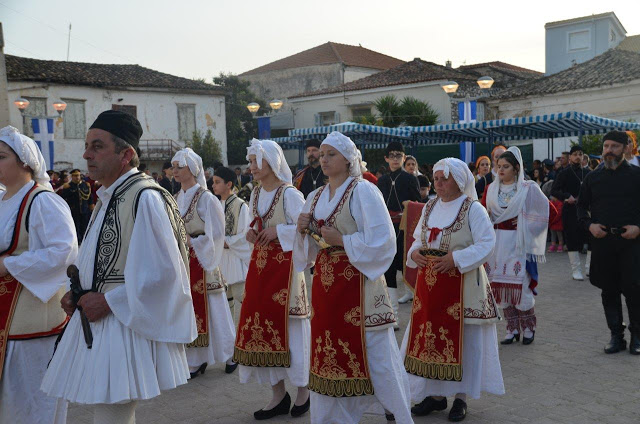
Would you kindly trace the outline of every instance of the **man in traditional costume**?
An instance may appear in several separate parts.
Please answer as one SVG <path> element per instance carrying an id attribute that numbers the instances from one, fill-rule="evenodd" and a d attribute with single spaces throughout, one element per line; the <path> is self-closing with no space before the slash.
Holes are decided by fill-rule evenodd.
<path id="1" fill-rule="evenodd" d="M 487 189 L 485 198 L 487 210 L 496 233 L 496 246 L 492 255 L 487 261 L 486 267 L 496 301 L 503 310 L 507 323 L 507 335 L 501 343 L 506 345 L 520 340 L 520 333 L 523 332 L 523 344 L 527 345 L 533 343 L 537 322 L 534 307 L 538 277 L 537 264 L 545 261 L 546 239 L 550 212 L 555 216 L 555 208 L 548 200 L 534 180 L 524 180 L 524 169 L 520 150 L 513 146 L 500 156 L 498 163 L 499 170 L 498 177 Z"/>
<path id="2" fill-rule="evenodd" d="M 367 409 L 386 410 L 388 419 L 401 423 L 411 423 L 409 386 L 392 328 L 395 318 L 386 288 L 384 273 L 395 257 L 395 233 L 380 192 L 375 186 L 362 178 L 361 153 L 349 138 L 338 132 L 331 132 L 321 145 L 321 166 L 328 179 L 328 184 L 312 192 L 308 198 L 298 220 L 298 231 L 294 253 L 294 264 L 298 272 L 315 264 L 316 270 L 312 286 L 313 312 L 311 322 L 311 371 L 308 388 L 312 391 L 311 423 L 358 423 Z"/>
<path id="3" fill-rule="evenodd" d="M 310 192 L 311 192 L 325 184 L 326 175 L 325 177 L 320 166 L 319 155 L 320 141 L 314 139 L 306 141 L 305 148 L 308 161 L 308 165 L 296 173 L 293 179 L 293 184 L 297 189 L 301 191 L 305 199 L 306 199 Z"/>
<path id="4" fill-rule="evenodd" d="M 63 185 L 59 193 L 65 200 L 69 206 L 76 228 L 76 232 L 79 242 L 81 241 L 88 224 L 93 204 L 91 186 L 86 182 L 82 180 L 82 176 L 79 169 L 75 169 L 71 171 L 71 181 Z"/>
<path id="5" fill-rule="evenodd" d="M 419 268 L 410 323 L 404 337 L 401 352 L 411 385 L 412 399 L 422 401 L 411 409 L 414 414 L 420 416 L 447 409 L 447 396 L 456 396 L 449 414 L 449 421 L 460 421 L 465 418 L 467 409 L 466 397 L 479 398 L 482 391 L 497 394 L 505 394 L 497 345 L 496 323 L 499 318 L 498 312 L 483 265 L 494 248 L 495 236 L 486 211 L 478 202 L 473 177 L 466 164 L 458 159 L 446 158 L 437 162 L 433 169 L 435 187 L 438 197 L 427 202 L 414 233 L 415 241 L 409 250 L 407 265 Z"/>
<path id="6" fill-rule="evenodd" d="M 251 194 L 250 205 L 253 217 L 246 239 L 254 245 L 246 281 L 245 292 L 238 326 L 234 357 L 234 361 L 240 364 L 239 374 L 241 384 L 254 379 L 259 383 L 271 384 L 273 395 L 271 401 L 262 409 L 254 413 L 254 418 L 261 420 L 289 413 L 291 398 L 285 389 L 284 379 L 288 378 L 298 391 L 291 415 L 300 416 L 309 409 L 309 361 L 310 331 L 308 302 L 303 274 L 294 270 L 292 256 L 298 216 L 304 204 L 303 196 L 291 183 L 291 172 L 281 148 L 274 141 L 252 139 L 247 156 L 254 179 L 261 183 Z"/>
<path id="7" fill-rule="evenodd" d="M 611 339 L 605 347 L 605 353 L 611 354 L 626 349 L 621 294 L 625 297 L 629 317 L 631 337 L 629 348 L 631 354 L 640 355 L 640 281 L 637 268 L 640 261 L 640 195 L 640 168 L 629 164 L 624 158 L 624 151 L 630 141 L 627 133 L 620 131 L 611 131 L 603 137 L 603 157 L 604 167 L 593 171 L 585 179 L 578 198 L 577 210 L 579 221 L 591 233 L 592 259 L 590 273 L 590 282 L 602 290 L 602 302 L 608 327 L 611 332 Z"/>
<path id="8" fill-rule="evenodd" d="M 84 153 L 90 176 L 103 184 L 97 193 L 99 200 L 94 210 L 78 256 L 76 270 L 70 269 L 73 292 L 67 292 L 61 302 L 64 309 L 71 317 L 43 380 L 41 389 L 49 395 L 77 403 L 94 405 L 94 423 L 134 423 L 137 401 L 158 396 L 161 390 L 171 389 L 187 382 L 189 374 L 184 344 L 196 340 L 197 332 L 189 281 L 186 236 L 178 208 L 172 196 L 149 177 L 137 170 L 139 160 L 136 150 L 143 130 L 136 118 L 126 113 L 109 110 L 100 114 L 87 133 Z"/>
<path id="9" fill-rule="evenodd" d="M 587 234 L 584 228 L 579 225 L 577 216 L 576 205 L 581 187 L 586 176 L 590 172 L 590 168 L 582 166 L 583 153 L 582 146 L 575 145 L 570 148 L 569 166 L 561 170 L 556 177 L 552 186 L 551 195 L 562 202 L 562 221 L 564 236 L 564 241 L 567 248 L 571 266 L 572 276 L 573 280 L 584 280 L 581 270 L 580 256 L 580 252 L 587 241 Z M 585 268 L 587 276 L 589 275 L 589 266 L 591 253 L 589 250 L 587 254 Z M 558 250 L 562 251 L 562 245 L 561 243 Z"/>
<path id="10" fill-rule="evenodd" d="M 235 327 L 226 297 L 226 284 L 219 267 L 223 252 L 225 228 L 224 213 L 220 201 L 208 190 L 201 157 L 188 147 L 177 152 L 172 160 L 174 179 L 181 184 L 181 189 L 175 197 L 188 237 L 191 292 L 198 330 L 198 337 L 187 346 L 187 359 L 192 379 L 204 373 L 207 367 L 217 363 L 226 363 L 226 373 L 232 373 L 236 366 L 232 360 L 235 335 Z"/>
<path id="11" fill-rule="evenodd" d="M 404 147 L 402 143 L 394 141 L 389 143 L 386 149 L 385 158 L 391 172 L 380 177 L 378 181 L 378 187 L 382 193 L 387 209 L 393 224 L 396 236 L 396 253 L 393 261 L 385 273 L 385 278 L 393 309 L 397 319 L 399 307 L 397 289 L 397 272 L 403 270 L 404 250 L 404 232 L 400 230 L 400 224 L 404 207 L 404 202 L 409 201 L 419 202 L 421 198 L 418 181 L 415 176 L 404 171 L 402 167 L 405 157 Z M 393 328 L 398 329 L 400 325 L 396 322 Z"/>
<path id="12" fill-rule="evenodd" d="M 220 264 L 220 269 L 228 287 L 227 296 L 233 320 L 237 323 L 237 315 L 239 314 L 244 294 L 246 277 L 251 256 L 252 247 L 246 239 L 246 235 L 251 219 L 249 209 L 245 202 L 233 193 L 233 183 L 236 175 L 229 168 L 221 167 L 215 171 L 213 179 L 213 189 L 215 194 L 219 196 L 224 205 L 225 223 L 225 234 L 224 247 Z"/>
<path id="13" fill-rule="evenodd" d="M 52 191 L 43 156 L 33 140 L 21 134 L 13 126 L 0 129 L 0 184 L 6 188 L 0 191 L 0 286 L 0 424 L 29 423 L 66 423 L 67 403 L 46 396 L 39 388 L 58 335 L 66 322 L 66 316 L 58 304 L 65 291 L 67 265 L 72 264 L 77 255 L 77 241 L 74 225 L 68 205 Z"/>

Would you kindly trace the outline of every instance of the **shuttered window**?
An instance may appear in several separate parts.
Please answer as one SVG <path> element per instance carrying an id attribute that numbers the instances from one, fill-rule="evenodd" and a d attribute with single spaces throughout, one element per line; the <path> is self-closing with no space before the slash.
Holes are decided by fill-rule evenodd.
<path id="1" fill-rule="evenodd" d="M 177 104 L 178 118 L 178 127 L 179 139 L 186 142 L 192 140 L 194 131 L 196 130 L 195 105 L 193 104 Z"/>
<path id="2" fill-rule="evenodd" d="M 45 98 L 23 97 L 30 102 L 24 113 L 24 120 L 23 122 L 24 134 L 33 139 L 34 135 L 32 125 L 32 118 L 41 118 L 46 116 L 46 103 L 47 99 Z"/>
<path id="3" fill-rule="evenodd" d="M 64 133 L 65 139 L 84 139 L 86 135 L 85 100 L 79 100 L 63 99 L 67 104 L 63 117 Z"/>

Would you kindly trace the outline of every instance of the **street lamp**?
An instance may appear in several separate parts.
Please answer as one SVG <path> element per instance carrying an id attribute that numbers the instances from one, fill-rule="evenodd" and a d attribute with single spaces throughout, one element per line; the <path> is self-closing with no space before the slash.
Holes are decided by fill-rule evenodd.
<path id="1" fill-rule="evenodd" d="M 490 89 L 494 82 L 494 79 L 488 76 L 482 76 L 484 77 L 480 77 L 477 81 L 477 83 L 481 89 Z"/>
<path id="2" fill-rule="evenodd" d="M 254 115 L 257 113 L 260 108 L 260 106 L 258 103 L 252 102 L 247 105 L 247 109 Z"/>
<path id="3" fill-rule="evenodd" d="M 283 101 L 278 99 L 273 99 L 269 104 L 272 109 L 276 111 L 280 109 L 283 105 Z"/>
<path id="4" fill-rule="evenodd" d="M 61 117 L 67 107 L 67 103 L 61 100 L 58 101 L 53 103 L 53 107 Z"/>
<path id="5" fill-rule="evenodd" d="M 21 98 L 19 98 L 14 101 L 14 105 L 18 108 L 23 116 L 27 107 L 28 107 L 30 103 L 27 99 Z"/>
<path id="6" fill-rule="evenodd" d="M 448 81 L 444 83 L 441 86 L 445 92 L 446 93 L 450 95 L 454 94 L 457 90 L 459 86 L 459 84 L 454 81 Z"/>

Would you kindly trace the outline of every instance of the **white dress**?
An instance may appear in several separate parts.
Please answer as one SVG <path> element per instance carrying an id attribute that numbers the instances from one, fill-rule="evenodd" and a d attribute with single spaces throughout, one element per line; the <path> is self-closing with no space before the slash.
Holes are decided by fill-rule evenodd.
<path id="1" fill-rule="evenodd" d="M 254 380 L 261 384 L 274 385 L 287 378 L 295 387 L 304 387 L 308 385 L 310 366 L 310 323 L 308 318 L 288 318 L 288 332 L 291 360 L 289 368 L 281 367 L 254 367 L 239 365 L 239 375 L 241 383 L 247 383 Z M 278 239 L 284 252 L 293 251 L 298 216 L 304 204 L 304 199 L 302 193 L 295 189 L 286 189 L 284 193 L 284 205 L 287 224 L 279 224 L 276 228 Z M 264 215 L 268 210 L 278 189 L 275 189 L 269 192 L 261 187 L 257 206 L 259 215 Z M 253 205 L 254 197 L 252 193 L 249 205 Z"/>
<path id="2" fill-rule="evenodd" d="M 409 382 L 392 328 L 386 328 L 381 331 L 365 331 L 367 361 L 375 395 L 344 397 L 333 397 L 311 392 L 311 423 L 358 423 L 365 412 L 381 414 L 386 410 L 394 413 L 397 423 L 411 423 Z M 369 279 L 375 280 L 382 276 L 392 262 L 396 252 L 395 232 L 381 194 L 377 187 L 364 179 L 358 183 L 351 196 L 349 207 L 358 229 L 356 233 L 343 236 L 344 248 L 350 262 Z M 298 272 L 313 265 L 319 249 L 318 245 L 308 237 L 303 237 L 298 233 L 296 237 L 296 246 L 294 250 L 294 265 Z M 314 215 L 315 219 L 326 219 L 338 204 L 353 177 L 349 177 L 335 192 L 333 198 L 329 199 L 330 193 L 329 184 L 323 191 L 315 207 Z M 302 212 L 309 213 L 316 190 L 308 196 Z"/>
<path id="3" fill-rule="evenodd" d="M 45 375 L 41 388 L 47 394 L 77 403 L 90 404 L 111 404 L 152 398 L 159 395 L 161 390 L 168 390 L 186 383 L 190 376 L 184 346 L 196 338 L 197 331 L 187 270 L 181 257 L 161 195 L 156 190 L 145 190 L 140 197 L 124 272 L 126 283 L 106 293 L 105 298 L 112 312 L 102 319 L 90 324 L 93 334 L 93 348 L 88 350 L 84 339 L 78 311 L 74 312 Z M 86 234 L 77 259 L 82 289 L 91 289 L 97 241 L 108 202 L 117 186 L 138 170 L 134 168 L 122 176 L 109 188 L 101 187 L 97 193 L 104 206 L 93 217 L 93 224 Z"/>
<path id="4" fill-rule="evenodd" d="M 408 374 L 411 387 L 411 394 L 413 401 L 419 402 L 428 396 L 452 396 L 458 393 L 463 393 L 472 398 L 479 399 L 482 391 L 497 394 L 505 393 L 499 357 L 496 328 L 496 324 L 482 325 L 465 324 L 463 328 L 463 377 L 461 382 L 434 380 Z M 491 223 L 484 208 L 480 203 L 474 202 L 469 211 L 469 220 L 474 244 L 464 249 L 453 252 L 454 263 L 462 274 L 482 266 L 491 253 L 490 247 L 495 237 Z M 444 228 L 450 225 L 456 217 L 460 208 L 466 197 L 463 195 L 449 202 L 438 200 L 429 217 L 428 227 Z M 414 231 L 415 240 L 407 255 L 407 266 L 416 268 L 417 264 L 411 259 L 411 252 L 421 248 L 421 233 L 424 216 L 424 211 Z M 408 324 L 401 347 L 401 357 L 405 358 L 407 345 L 411 323 Z M 441 232 L 429 246 L 436 249 L 440 244 Z"/>
<path id="5" fill-rule="evenodd" d="M 225 291 L 214 293 L 208 293 L 207 297 L 209 304 L 208 314 L 209 328 L 209 347 L 188 347 L 186 353 L 189 366 L 193 372 L 206 362 L 210 366 L 216 363 L 225 362 L 233 356 L 234 345 L 236 334 Z M 221 203 L 208 189 L 201 196 L 196 207 L 198 214 L 205 224 L 205 234 L 191 238 L 191 245 L 201 266 L 206 271 L 212 272 L 217 268 L 223 255 L 224 237 L 224 214 Z M 186 191 L 180 190 L 177 197 L 177 201 L 180 212 L 183 216 L 187 211 L 193 198 L 200 186 L 196 184 Z"/>
<path id="6" fill-rule="evenodd" d="M 19 255 L 6 258 L 4 262 L 10 274 L 39 299 L 46 303 L 62 287 L 68 284 L 66 268 L 75 261 L 78 251 L 75 227 L 69 208 L 64 200 L 54 193 L 42 193 L 33 200 L 29 220 L 29 250 Z M 67 402 L 44 395 L 39 388 L 48 363 L 53 353 L 56 336 L 26 340 L 9 340 L 7 346 L 4 367 L 0 382 L 0 424 L 29 423 L 66 423 Z M 10 245 L 20 204 L 28 191 L 33 187 L 34 183 L 30 181 L 8 200 L 3 199 L 5 192 L 0 190 L 0 252 L 6 250 Z"/>
<path id="7" fill-rule="evenodd" d="M 233 285 L 239 282 L 245 282 L 251 255 L 251 245 L 246 239 L 246 234 L 248 231 L 251 220 L 250 212 L 247 204 L 242 204 L 239 215 L 237 218 L 237 231 L 236 235 L 225 236 L 225 241 L 228 247 L 223 250 L 220 265 L 220 269 L 228 285 Z"/>

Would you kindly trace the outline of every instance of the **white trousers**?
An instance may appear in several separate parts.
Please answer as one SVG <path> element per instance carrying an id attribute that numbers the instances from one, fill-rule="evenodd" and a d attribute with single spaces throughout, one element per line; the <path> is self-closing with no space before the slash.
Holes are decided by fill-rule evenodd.
<path id="1" fill-rule="evenodd" d="M 237 325 L 241 309 L 242 302 L 244 297 L 245 282 L 238 282 L 228 286 L 227 299 L 233 299 L 229 301 L 229 305 L 234 324 L 237 331 Z"/>
<path id="2" fill-rule="evenodd" d="M 137 401 L 118 404 L 96 404 L 94 407 L 94 424 L 135 424 L 135 410 L 137 405 Z"/>

